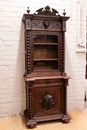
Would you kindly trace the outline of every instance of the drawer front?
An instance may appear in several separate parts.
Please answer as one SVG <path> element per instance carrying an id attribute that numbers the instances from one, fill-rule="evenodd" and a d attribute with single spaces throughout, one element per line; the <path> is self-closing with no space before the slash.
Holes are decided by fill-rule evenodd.
<path id="1" fill-rule="evenodd" d="M 50 30 L 51 30 L 54 31 L 52 30 L 57 31 L 61 31 L 61 23 L 59 21 L 55 21 L 45 20 L 46 21 L 42 20 L 32 20 L 31 25 L 32 30 L 47 30 L 45 29 Z"/>
<path id="2" fill-rule="evenodd" d="M 36 80 L 34 83 L 34 85 L 45 84 L 52 84 L 59 83 L 63 83 L 63 80 L 61 79 L 39 79 L 41 80 Z"/>

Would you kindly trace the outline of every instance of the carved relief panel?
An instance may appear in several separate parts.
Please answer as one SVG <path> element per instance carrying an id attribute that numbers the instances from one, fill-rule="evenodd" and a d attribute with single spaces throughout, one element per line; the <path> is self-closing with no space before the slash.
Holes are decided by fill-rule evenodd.
<path id="1" fill-rule="evenodd" d="M 43 21 L 39 20 L 32 20 L 32 23 L 29 18 L 28 20 L 27 18 L 26 23 L 26 29 L 38 30 L 42 30 L 46 29 L 60 31 L 61 29 L 61 23 L 57 21 L 53 22 L 55 21 L 41 20 Z"/>
<path id="2" fill-rule="evenodd" d="M 46 21 L 42 20 L 43 21 L 39 20 L 33 20 L 32 23 L 31 27 L 33 31 L 34 30 L 42 30 L 46 29 L 53 30 L 59 30 L 60 32 L 61 28 L 61 24 L 57 21 L 53 22 L 55 21 L 51 21 L 45 20 Z"/>
<path id="3" fill-rule="evenodd" d="M 46 114 L 50 115 L 49 114 L 57 113 L 61 113 L 60 102 L 61 87 L 54 87 L 54 90 L 51 86 L 50 88 L 50 90 L 49 92 L 49 88 L 45 88 L 35 89 L 34 88 L 35 100 L 36 98 L 35 103 L 36 101 L 35 105 L 36 103 L 35 108 L 35 117 L 37 114 L 44 115 L 48 115 Z"/>

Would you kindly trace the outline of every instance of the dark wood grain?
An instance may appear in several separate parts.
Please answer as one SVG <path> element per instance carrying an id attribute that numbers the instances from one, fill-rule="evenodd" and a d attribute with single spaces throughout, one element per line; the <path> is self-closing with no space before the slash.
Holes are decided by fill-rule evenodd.
<path id="1" fill-rule="evenodd" d="M 26 85 L 26 109 L 24 112 L 26 119 L 26 125 L 30 128 L 34 128 L 38 122 L 50 121 L 55 120 L 61 119 L 64 122 L 69 122 L 70 118 L 67 114 L 67 88 L 69 77 L 66 75 L 65 70 L 65 41 L 66 21 L 70 18 L 65 16 L 64 12 L 64 16 L 60 16 L 58 12 L 54 9 L 50 9 L 50 8 L 51 7 L 47 6 L 44 8 L 38 9 L 36 14 L 29 14 L 30 10 L 29 11 L 27 10 L 28 14 L 24 14 L 22 19 L 24 23 L 25 27 L 25 31 L 24 29 L 25 35 L 25 72 L 24 77 Z"/>

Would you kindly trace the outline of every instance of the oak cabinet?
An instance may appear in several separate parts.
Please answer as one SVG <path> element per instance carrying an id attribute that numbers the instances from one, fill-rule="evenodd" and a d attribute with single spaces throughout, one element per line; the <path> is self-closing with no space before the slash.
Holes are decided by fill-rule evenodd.
<path id="1" fill-rule="evenodd" d="M 28 14 L 24 14 L 22 19 L 24 23 L 25 27 L 25 32 L 24 30 L 25 38 L 25 72 L 24 77 L 26 85 L 26 109 L 24 112 L 26 119 L 26 123 L 28 127 L 32 128 L 39 122 L 49 121 L 61 119 L 64 122 L 69 122 L 70 118 L 67 114 L 67 88 L 69 77 L 66 75 L 65 70 L 65 41 L 66 21 L 70 18 L 65 16 L 65 11 L 61 17 L 58 12 L 54 9 L 52 9 L 48 6 L 44 7 L 46 8 L 37 9 L 36 14 L 29 14 L 29 10 L 27 10 Z"/>

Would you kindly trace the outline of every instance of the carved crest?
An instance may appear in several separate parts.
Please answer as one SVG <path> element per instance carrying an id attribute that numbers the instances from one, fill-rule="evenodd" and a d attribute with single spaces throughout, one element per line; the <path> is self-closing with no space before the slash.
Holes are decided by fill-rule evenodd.
<path id="1" fill-rule="evenodd" d="M 36 14 L 43 15 L 59 15 L 59 12 L 52 8 L 52 9 L 48 6 L 44 7 L 46 8 L 41 8 L 37 10 L 36 9 Z"/>

